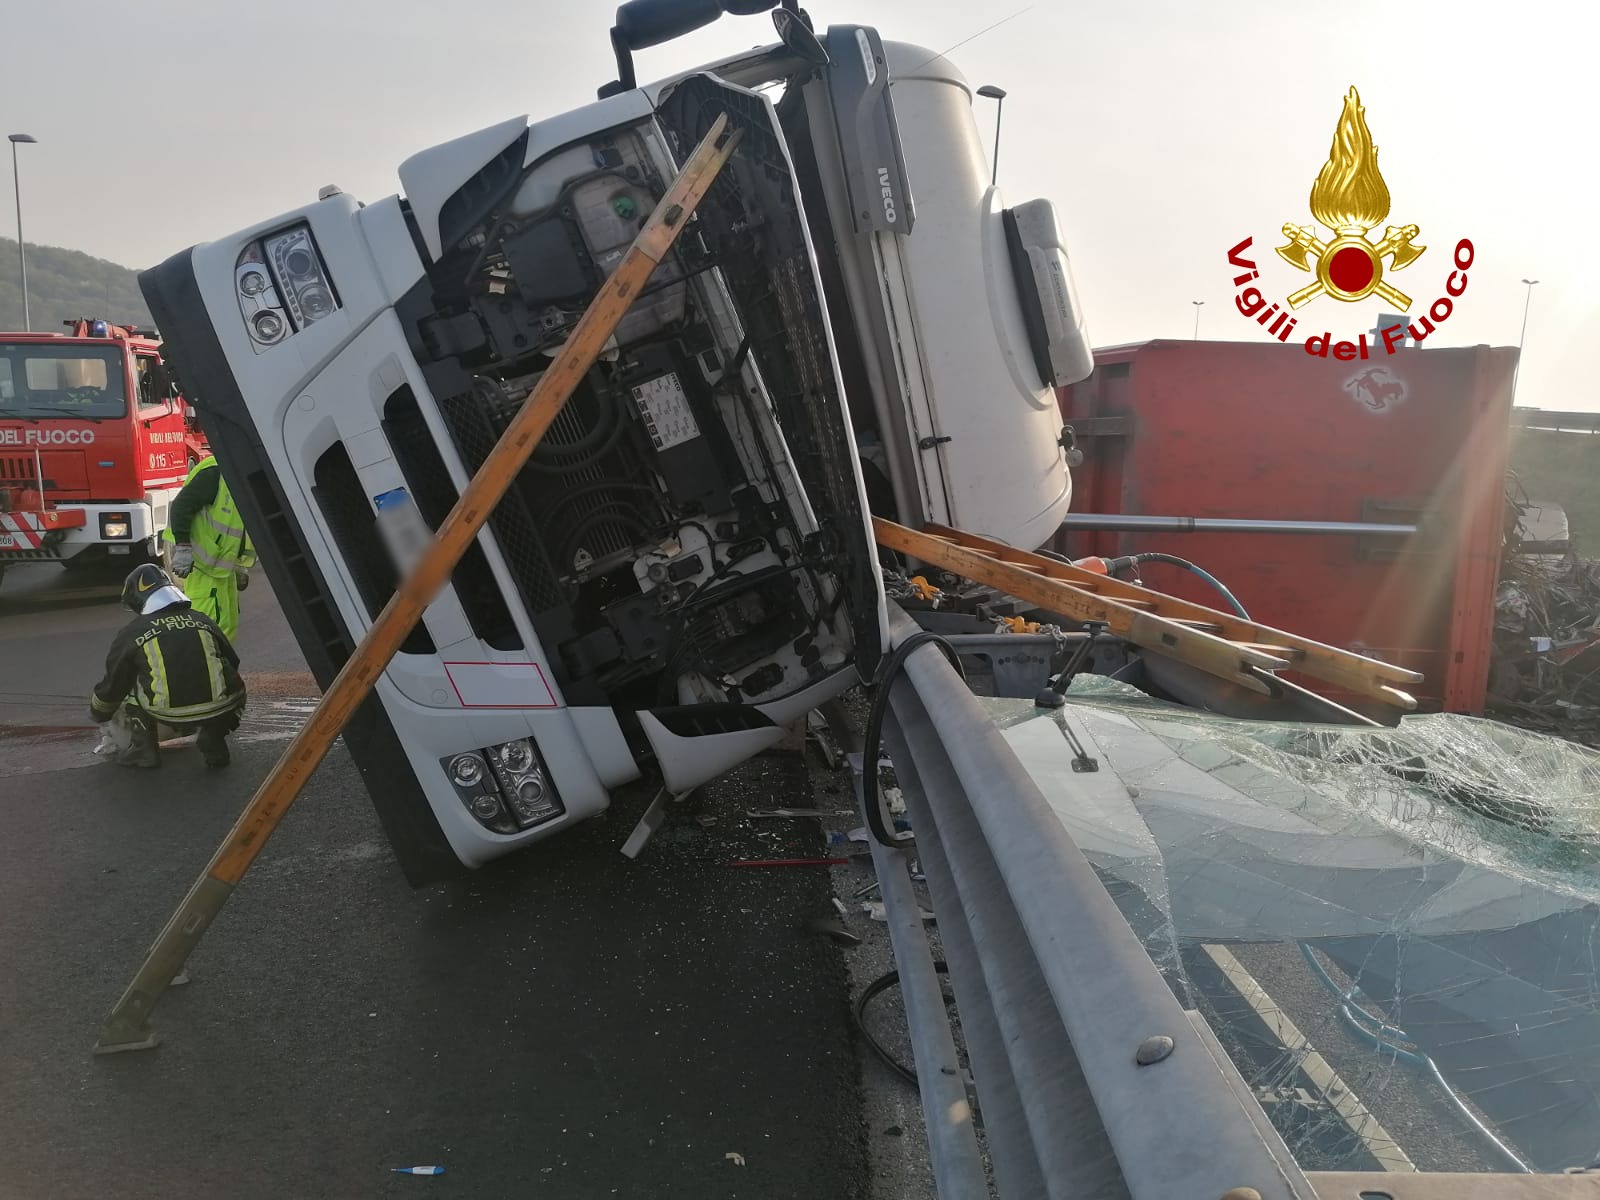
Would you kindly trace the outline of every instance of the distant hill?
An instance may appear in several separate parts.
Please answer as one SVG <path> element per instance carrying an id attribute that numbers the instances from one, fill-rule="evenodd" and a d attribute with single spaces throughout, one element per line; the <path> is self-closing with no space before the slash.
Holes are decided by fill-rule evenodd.
<path id="1" fill-rule="evenodd" d="M 135 270 L 73 250 L 29 243 L 27 247 L 28 290 L 33 328 L 37 333 L 61 331 L 63 321 L 80 317 L 102 318 L 117 324 L 150 324 L 151 316 L 138 289 Z M 0 331 L 20 331 L 24 325 L 16 240 L 0 237 Z"/>

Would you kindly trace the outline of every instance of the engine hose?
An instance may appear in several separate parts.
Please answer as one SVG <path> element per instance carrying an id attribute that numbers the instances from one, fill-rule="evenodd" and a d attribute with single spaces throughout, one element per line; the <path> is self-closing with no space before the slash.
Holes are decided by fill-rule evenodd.
<path id="1" fill-rule="evenodd" d="M 609 525 L 629 529 L 640 539 L 648 537 L 651 531 L 649 525 L 637 515 L 637 511 L 620 500 L 603 502 L 589 513 L 584 515 L 572 529 L 561 538 L 562 555 L 558 560 L 564 568 L 570 568 L 577 553 L 582 547 L 583 539 L 596 529 Z"/>
<path id="2" fill-rule="evenodd" d="M 1206 581 L 1223 597 L 1238 616 L 1245 620 L 1250 620 L 1248 612 L 1228 588 L 1214 576 L 1194 563 L 1181 557 L 1159 552 L 1144 552 L 1126 556 L 1134 564 L 1149 562 L 1160 562 L 1186 569 Z"/>
<path id="3" fill-rule="evenodd" d="M 915 842 L 910 834 L 900 835 L 886 826 L 878 792 L 878 762 L 881 752 L 883 722 L 887 712 L 892 682 L 912 652 L 931 641 L 940 647 L 964 681 L 964 673 L 957 654 L 944 639 L 928 631 L 918 631 L 894 648 L 879 669 L 863 735 L 862 766 L 862 798 L 865 821 L 873 837 L 882 845 L 901 850 L 914 848 Z"/>

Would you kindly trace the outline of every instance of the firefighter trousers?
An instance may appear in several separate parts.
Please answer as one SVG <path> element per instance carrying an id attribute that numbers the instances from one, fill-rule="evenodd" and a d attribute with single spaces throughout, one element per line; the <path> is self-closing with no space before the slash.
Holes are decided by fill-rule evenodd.
<path id="1" fill-rule="evenodd" d="M 235 572 L 215 573 L 208 571 L 197 564 L 182 581 L 183 590 L 190 600 L 194 610 L 203 613 L 216 621 L 230 642 L 236 638 L 239 620 L 239 591 Z"/>

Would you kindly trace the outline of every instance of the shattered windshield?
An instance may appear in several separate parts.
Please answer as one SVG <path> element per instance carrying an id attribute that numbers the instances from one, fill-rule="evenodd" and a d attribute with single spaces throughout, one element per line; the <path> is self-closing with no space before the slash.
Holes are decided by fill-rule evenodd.
<path id="1" fill-rule="evenodd" d="M 119 350 L 31 343 L 0 346 L 0 420 L 10 417 L 99 419 L 120 417 L 127 413 L 122 354 Z"/>
<path id="2" fill-rule="evenodd" d="M 1079 675 L 1063 709 L 1052 713 L 1015 700 L 982 700 L 1184 1005 L 1202 1013 L 1305 1170 L 1556 1171 L 1593 1164 L 1600 1154 L 1600 981 L 1595 958 L 1600 875 L 1600 752 L 1482 720 L 1446 715 L 1408 717 L 1396 730 L 1250 723 L 1172 708 L 1108 680 Z M 1100 764 L 1095 773 L 1074 772 L 1064 722 Z"/>

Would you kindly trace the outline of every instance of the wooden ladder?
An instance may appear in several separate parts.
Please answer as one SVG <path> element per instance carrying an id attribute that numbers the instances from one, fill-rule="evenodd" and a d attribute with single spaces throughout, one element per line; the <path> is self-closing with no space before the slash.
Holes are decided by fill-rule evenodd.
<path id="1" fill-rule="evenodd" d="M 1273 694 L 1262 674 L 1288 668 L 1357 695 L 1408 711 L 1416 709 L 1416 699 L 1394 685 L 1421 682 L 1421 674 L 1177 598 L 953 528 L 929 524 L 919 531 L 874 517 L 874 534 L 879 544 L 1071 620 L 1105 622 L 1108 632 L 1127 642 L 1187 664 L 1257 693 Z"/>

